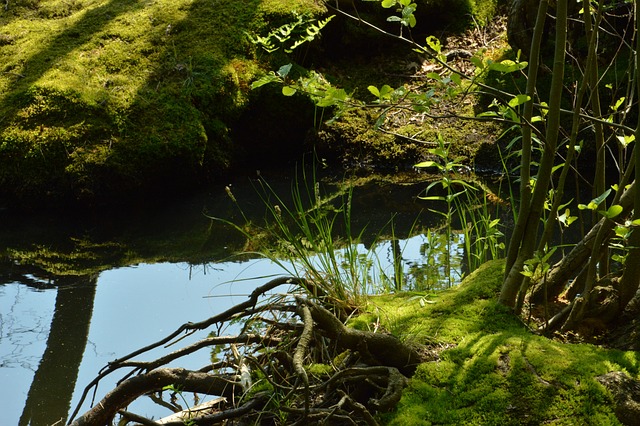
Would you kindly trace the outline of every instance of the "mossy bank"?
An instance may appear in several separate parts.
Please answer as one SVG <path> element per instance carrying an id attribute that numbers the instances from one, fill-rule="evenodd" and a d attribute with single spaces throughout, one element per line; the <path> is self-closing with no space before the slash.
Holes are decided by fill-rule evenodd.
<path id="1" fill-rule="evenodd" d="M 250 83 L 274 65 L 274 58 L 260 53 L 245 34 L 263 34 L 270 28 L 292 20 L 293 12 L 319 17 L 328 14 L 326 3 L 318 0 L 251 0 L 247 1 L 153 0 L 135 1 L 113 0 L 10 0 L 0 13 L 0 207 L 64 200 L 106 201 L 128 195 L 137 196 L 187 190 L 220 177 L 234 168 L 245 167 L 246 161 L 258 158 L 265 162 L 276 161 L 287 153 L 302 152 L 302 140 L 313 125 L 313 107 L 304 99 L 281 101 L 274 90 L 250 91 Z M 459 15 L 487 19 L 496 7 L 495 0 L 456 2 L 471 14 Z M 424 10 L 445 10 L 444 2 L 424 1 L 418 6 Z M 467 19 L 458 22 L 468 25 Z"/>
<path id="2" fill-rule="evenodd" d="M 437 360 L 420 365 L 404 392 L 397 410 L 384 416 L 382 423 L 392 425 L 473 425 L 536 425 L 543 424 L 566 425 L 610 425 L 621 424 L 616 416 L 615 397 L 597 378 L 614 370 L 638 378 L 639 354 L 633 351 L 610 350 L 587 344 L 568 344 L 534 334 L 516 317 L 497 302 L 504 266 L 503 259 L 487 263 L 465 279 L 459 287 L 437 293 L 423 294 L 399 294 L 372 298 L 367 313 L 352 323 L 358 328 L 382 327 L 410 342 L 426 343 L 438 353 Z"/>

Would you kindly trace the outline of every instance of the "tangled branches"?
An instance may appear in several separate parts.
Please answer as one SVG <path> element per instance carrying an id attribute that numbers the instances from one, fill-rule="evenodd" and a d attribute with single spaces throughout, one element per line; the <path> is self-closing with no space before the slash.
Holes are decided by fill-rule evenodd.
<path id="1" fill-rule="evenodd" d="M 86 388 L 79 406 L 104 377 L 126 368 L 131 369 L 103 399 L 70 424 L 78 426 L 110 424 L 118 413 L 124 421 L 133 421 L 147 425 L 218 424 L 233 418 L 239 424 L 299 424 L 303 422 L 324 422 L 332 424 L 377 424 L 374 414 L 392 409 L 399 400 L 406 381 L 424 357 L 417 349 L 404 344 L 392 335 L 350 329 L 322 304 L 323 299 L 307 280 L 281 276 L 255 289 L 248 300 L 202 322 L 185 324 L 165 338 L 110 363 Z M 209 402 L 158 421 L 151 420 L 124 410 L 131 402 L 146 395 L 159 400 L 166 389 L 192 392 L 213 398 Z M 208 329 L 217 326 L 217 333 L 151 361 L 138 361 L 133 359 L 152 350 L 180 340 L 183 336 Z M 207 347 L 213 354 L 211 364 L 195 371 L 182 368 L 170 368 L 166 365 Z M 264 297 L 268 292 L 281 285 L 290 285 L 286 294 Z M 235 336 L 221 336 L 220 331 L 234 323 L 240 331 Z"/>

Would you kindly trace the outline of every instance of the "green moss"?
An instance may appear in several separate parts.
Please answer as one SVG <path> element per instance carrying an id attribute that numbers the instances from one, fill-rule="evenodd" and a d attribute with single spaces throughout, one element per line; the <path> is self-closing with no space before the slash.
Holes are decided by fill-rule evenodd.
<path id="1" fill-rule="evenodd" d="M 323 377 L 327 379 L 331 377 L 335 370 L 332 366 L 325 364 L 309 364 L 311 365 L 305 366 L 305 368 L 309 374 L 319 377 Z"/>
<path id="2" fill-rule="evenodd" d="M 339 158 L 342 163 L 347 166 L 367 166 L 393 170 L 416 162 L 420 155 L 421 149 L 417 144 L 405 141 L 393 135 L 380 132 L 374 128 L 376 117 L 366 110 L 351 110 L 342 115 L 339 119 L 331 125 L 318 132 L 318 148 L 322 155 L 331 158 Z"/>
<path id="3" fill-rule="evenodd" d="M 9 1 L 7 11 L 0 11 L 0 105 L 0 189 L 10 195 L 28 198 L 49 193 L 71 193 L 90 197 L 93 193 L 113 195 L 143 186 L 182 186 L 207 174 L 221 172 L 231 164 L 231 146 L 228 130 L 248 104 L 249 82 L 262 70 L 254 48 L 244 34 L 268 26 L 270 20 L 291 16 L 290 2 L 275 0 L 218 3 L 195 0 L 136 2 L 116 0 L 44 0 L 39 2 Z M 299 12 L 322 13 L 325 7 L 312 0 L 299 0 L 294 4 Z"/>
<path id="4" fill-rule="evenodd" d="M 614 414 L 611 394 L 594 379 L 605 372 L 621 370 L 637 377 L 640 366 L 637 353 L 605 349 L 585 344 L 566 344 L 531 333 L 516 317 L 498 304 L 497 299 L 503 273 L 504 261 L 490 261 L 465 279 L 459 287 L 437 293 L 388 295 L 372 298 L 367 313 L 353 322 L 360 328 L 377 319 L 393 333 L 411 341 L 430 344 L 433 348 L 450 347 L 439 354 L 439 360 L 425 363 L 418 367 L 395 412 L 382 416 L 383 423 L 392 425 L 423 424 L 533 425 L 538 424 L 619 424 Z"/>

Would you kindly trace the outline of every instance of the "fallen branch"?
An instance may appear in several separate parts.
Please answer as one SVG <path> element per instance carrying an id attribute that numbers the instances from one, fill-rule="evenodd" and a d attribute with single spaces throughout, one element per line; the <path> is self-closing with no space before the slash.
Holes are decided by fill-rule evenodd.
<path id="1" fill-rule="evenodd" d="M 74 426 L 105 425 L 110 423 L 121 408 L 126 406 L 140 396 L 170 385 L 178 386 L 185 391 L 228 396 L 230 399 L 236 391 L 232 380 L 223 377 L 191 371 L 181 368 L 163 368 L 133 377 L 122 382 L 105 396 L 99 403 L 70 424 Z"/>
<path id="2" fill-rule="evenodd" d="M 287 423 L 322 422 L 333 424 L 350 424 L 377 425 L 375 413 L 391 410 L 399 401 L 408 377 L 423 359 L 417 348 L 404 344 L 392 335 L 350 329 L 330 311 L 319 304 L 324 299 L 309 300 L 295 293 L 276 296 L 257 307 L 259 297 L 278 285 L 295 283 L 306 288 L 306 281 L 293 278 L 280 278 L 257 288 L 246 301 L 202 322 L 185 324 L 165 338 L 110 363 L 86 389 L 83 397 L 105 376 L 125 367 L 132 369 L 97 404 L 70 424 L 77 426 L 101 426 L 111 423 L 119 412 L 124 420 L 130 420 L 146 425 L 182 425 L 186 421 L 196 425 L 212 424 L 241 417 L 249 423 L 276 422 L 285 415 Z M 162 406 L 168 403 L 162 399 L 162 391 L 169 386 L 180 391 L 215 396 L 220 402 L 209 407 L 185 410 L 174 420 L 154 421 L 124 410 L 134 400 L 149 393 Z M 218 331 L 241 320 L 241 332 L 235 336 L 210 336 L 150 361 L 133 359 L 138 355 L 179 339 L 179 334 L 202 330 L 216 323 Z M 212 364 L 195 371 L 165 366 L 204 348 L 213 348 Z"/>
<path id="3" fill-rule="evenodd" d="M 425 361 L 422 356 L 416 349 L 404 344 L 393 335 L 380 333 L 376 333 L 348 328 L 326 309 L 309 300 L 305 300 L 302 302 L 308 304 L 314 320 L 323 331 L 327 337 L 336 340 L 337 344 L 346 349 L 358 350 L 362 357 L 370 358 L 365 361 L 371 365 L 383 365 L 395 367 L 406 376 L 412 376 L 418 364 Z"/>

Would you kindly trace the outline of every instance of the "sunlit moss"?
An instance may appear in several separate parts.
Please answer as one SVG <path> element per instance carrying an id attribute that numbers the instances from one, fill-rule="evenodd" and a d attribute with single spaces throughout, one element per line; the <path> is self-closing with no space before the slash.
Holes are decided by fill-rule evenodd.
<path id="1" fill-rule="evenodd" d="M 332 366 L 325 364 L 312 364 L 305 367 L 305 368 L 309 374 L 319 377 L 324 377 L 328 379 L 336 370 Z"/>
<path id="2" fill-rule="evenodd" d="M 50 0 L 39 2 L 9 2 L 6 11 L 0 12 L 0 114 L 4 118 L 0 126 L 0 187 L 11 195 L 25 198 L 69 192 L 89 198 L 93 193 L 115 195 L 139 186 L 183 186 L 207 173 L 218 173 L 229 167 L 233 149 L 227 130 L 249 101 L 250 82 L 262 68 L 245 34 L 268 25 L 275 16 L 291 16 L 290 2 L 272 0 L 237 2 L 206 2 L 195 0 L 126 2 L 111 0 L 75 1 Z M 321 13 L 325 7 L 312 0 L 298 0 L 295 5 L 299 12 Z M 77 106 L 69 111 L 68 104 Z"/>
<path id="3" fill-rule="evenodd" d="M 517 425 L 540 424 L 620 424 L 614 414 L 611 394 L 594 379 L 605 372 L 621 370 L 637 377 L 640 365 L 637 353 L 606 349 L 584 344 L 566 344 L 537 335 L 528 330 L 519 319 L 496 302 L 503 273 L 503 260 L 496 260 L 484 265 L 464 280 L 458 288 L 423 295 L 419 293 L 388 295 L 371 298 L 367 314 L 355 320 L 352 325 L 361 328 L 374 321 L 378 321 L 392 332 L 406 340 L 447 348 L 439 353 L 439 360 L 425 363 L 419 366 L 395 412 L 382 416 L 383 423 L 393 425 L 416 424 L 494 424 Z"/>

